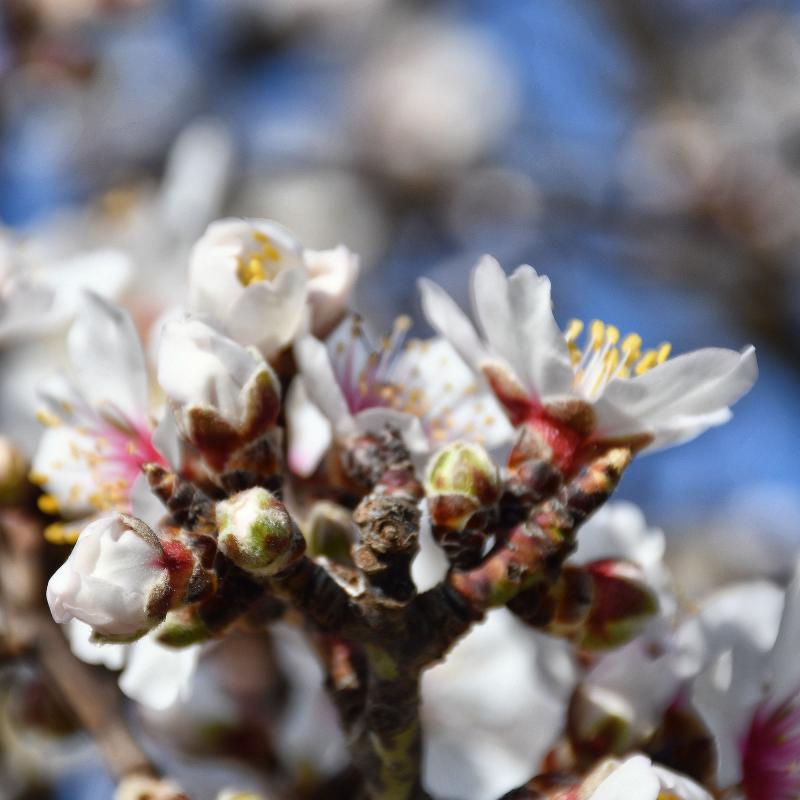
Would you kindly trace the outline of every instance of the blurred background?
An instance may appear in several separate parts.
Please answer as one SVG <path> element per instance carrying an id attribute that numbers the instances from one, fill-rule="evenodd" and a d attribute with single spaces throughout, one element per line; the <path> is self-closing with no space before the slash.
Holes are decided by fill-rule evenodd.
<path id="1" fill-rule="evenodd" d="M 62 265 L 87 248 L 118 247 L 131 258 L 135 271 L 122 299 L 134 310 L 142 329 L 181 300 L 188 249 L 210 219 L 229 214 L 276 218 L 313 248 L 345 243 L 361 255 L 364 274 L 356 306 L 378 328 L 411 309 L 420 335 L 430 332 L 421 320 L 414 279 L 430 274 L 466 304 L 468 271 L 481 253 L 490 252 L 509 270 L 526 261 L 552 278 L 558 319 L 601 317 L 655 345 L 667 339 L 677 353 L 707 345 L 758 347 L 761 377 L 753 392 L 736 406 L 734 421 L 677 450 L 642 459 L 624 480 L 619 494 L 643 505 L 650 521 L 668 531 L 674 559 L 690 572 L 709 553 L 731 573 L 783 574 L 800 538 L 800 340 L 800 6 L 797 0 L 416 0 L 2 0 L 0 7 L 0 219 L 4 227 L 0 260 L 0 287 L 16 263 Z M 30 396 L 36 373 L 30 366 L 56 346 L 28 319 L 28 325 L 0 326 L 0 422 L 30 450 L 36 444 Z"/>

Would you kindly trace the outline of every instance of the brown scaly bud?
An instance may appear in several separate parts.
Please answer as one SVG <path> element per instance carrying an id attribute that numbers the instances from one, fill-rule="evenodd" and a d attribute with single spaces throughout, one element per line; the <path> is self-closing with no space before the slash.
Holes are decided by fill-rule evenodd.
<path id="1" fill-rule="evenodd" d="M 624 471 L 633 460 L 633 451 L 627 447 L 615 447 L 610 449 L 588 462 L 568 484 L 566 504 L 573 518 L 576 527 L 603 505 L 616 488 Z"/>
<path id="2" fill-rule="evenodd" d="M 212 501 L 190 481 L 156 463 L 147 463 L 142 468 L 152 492 L 168 507 L 175 522 L 186 526 L 197 532 L 212 532 L 214 528 L 214 509 Z"/>
<path id="3" fill-rule="evenodd" d="M 221 552 L 235 564 L 244 570 L 259 576 L 268 577 L 280 573 L 302 556 L 305 550 L 305 540 L 284 506 L 272 493 L 261 487 L 254 487 L 216 504 L 216 515 L 218 530 L 218 545 Z"/>
<path id="4" fill-rule="evenodd" d="M 424 484 L 434 537 L 454 565 L 460 568 L 469 568 L 479 563 L 488 534 L 493 511 L 500 494 L 500 480 L 498 470 L 488 454 L 480 445 L 456 442 L 441 449 L 429 462 Z"/>

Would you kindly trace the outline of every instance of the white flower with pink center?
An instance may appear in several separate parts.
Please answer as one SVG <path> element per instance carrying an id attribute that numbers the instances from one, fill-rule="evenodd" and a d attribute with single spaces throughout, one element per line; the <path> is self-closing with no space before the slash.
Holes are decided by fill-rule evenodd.
<path id="1" fill-rule="evenodd" d="M 130 511 L 132 494 L 143 465 L 149 462 L 166 463 L 165 455 L 173 450 L 166 421 L 158 430 L 153 428 L 148 413 L 148 384 L 145 357 L 132 321 L 127 313 L 96 295 L 86 292 L 84 310 L 69 331 L 68 346 L 75 380 L 56 375 L 40 388 L 43 405 L 38 417 L 47 427 L 33 461 L 32 478 L 47 491 L 40 499 L 41 510 L 60 515 L 65 522 L 53 524 L 47 530 L 48 538 L 59 541 L 74 541 L 83 526 L 97 514 L 114 510 Z"/>
<path id="2" fill-rule="evenodd" d="M 796 800 L 800 795 L 800 613 L 800 564 L 784 597 L 782 612 L 771 602 L 761 603 L 757 610 L 746 611 L 745 604 L 752 604 L 752 590 L 739 592 L 737 597 L 728 589 L 728 605 L 740 606 L 741 615 L 729 615 L 728 625 L 719 627 L 708 636 L 718 655 L 694 683 L 692 700 L 715 738 L 718 760 L 716 782 L 721 790 L 737 791 L 748 800 Z M 719 655 L 719 648 L 725 645 L 729 646 Z M 760 617 L 760 624 L 755 626 L 756 617 Z M 771 639 L 773 644 L 764 646 Z"/>
<path id="3" fill-rule="evenodd" d="M 510 442 L 512 431 L 498 405 L 488 393 L 480 391 L 471 372 L 445 339 L 406 340 L 411 321 L 404 317 L 397 319 L 391 335 L 375 346 L 366 334 L 359 319 L 354 317 L 344 321 L 324 343 L 310 336 L 304 337 L 296 343 L 295 352 L 301 380 L 296 380 L 287 402 L 289 422 L 289 463 L 295 473 L 308 475 L 315 469 L 334 437 L 343 437 L 361 432 L 376 432 L 388 424 L 400 430 L 412 456 L 422 458 L 438 446 L 457 439 L 477 440 L 489 448 L 502 447 Z"/>
<path id="4" fill-rule="evenodd" d="M 563 333 L 553 317 L 549 278 L 539 275 L 529 266 L 521 266 L 508 278 L 496 260 L 486 256 L 473 271 L 472 296 L 481 336 L 467 316 L 441 288 L 429 280 L 421 280 L 423 308 L 432 326 L 448 339 L 477 374 L 485 376 L 514 425 L 525 423 L 537 430 L 553 450 L 553 460 L 569 470 L 580 447 L 599 441 L 631 441 L 640 448 L 653 449 L 683 442 L 730 418 L 729 406 L 749 390 L 758 374 L 754 350 L 751 346 L 740 352 L 719 348 L 705 348 L 670 359 L 669 344 L 646 351 L 638 334 L 622 337 L 618 328 L 596 321 L 591 324 L 583 348 L 577 343 L 584 325 L 576 320 Z"/>

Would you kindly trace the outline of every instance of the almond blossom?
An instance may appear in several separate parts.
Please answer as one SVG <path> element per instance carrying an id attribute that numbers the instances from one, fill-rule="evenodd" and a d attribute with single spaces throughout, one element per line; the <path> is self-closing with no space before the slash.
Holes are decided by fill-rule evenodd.
<path id="1" fill-rule="evenodd" d="M 50 579 L 47 589 L 47 600 L 55 622 L 64 623 L 76 618 L 91 626 L 95 634 L 111 641 L 124 641 L 138 638 L 161 621 L 167 612 L 172 591 L 170 559 L 153 531 L 141 521 L 123 515 L 101 517 L 84 528 L 67 560 Z"/>
<path id="2" fill-rule="evenodd" d="M 745 606 L 751 606 L 749 614 L 736 614 L 721 631 L 730 644 L 695 681 L 692 699 L 714 736 L 718 756 L 716 782 L 720 789 L 735 789 L 747 800 L 793 800 L 800 795 L 800 676 L 797 657 L 800 641 L 800 564 L 784 596 L 782 613 L 769 602 L 753 607 L 751 592 L 740 593 L 735 608 L 742 612 Z M 711 640 L 717 648 L 725 641 L 718 635 Z M 773 641 L 765 647 L 765 638 Z"/>
<path id="3" fill-rule="evenodd" d="M 51 524 L 46 533 L 53 541 L 74 540 L 84 524 L 99 513 L 113 510 L 130 511 L 131 494 L 141 474 L 142 465 L 149 462 L 166 463 L 165 453 L 177 458 L 168 417 L 156 430 L 152 426 L 148 411 L 148 384 L 145 357 L 132 321 L 126 312 L 91 292 L 86 292 L 83 311 L 70 330 L 67 344 L 75 378 L 70 380 L 61 375 L 54 376 L 40 388 L 43 406 L 37 415 L 46 428 L 33 462 L 32 479 L 46 490 L 38 503 L 46 513 L 58 514 L 67 522 Z"/>
<path id="4" fill-rule="evenodd" d="M 435 447 L 462 438 L 483 442 L 488 448 L 501 447 L 510 441 L 511 429 L 491 396 L 479 390 L 470 371 L 446 340 L 439 338 L 426 341 L 406 340 L 410 322 L 405 316 L 396 320 L 391 335 L 375 347 L 367 335 L 360 320 L 354 317 L 344 321 L 324 343 L 309 335 L 296 342 L 295 354 L 303 384 L 300 392 L 295 392 L 288 404 L 290 438 L 288 463 L 297 474 L 310 474 L 319 463 L 333 437 L 344 437 L 359 432 L 373 432 L 388 424 L 400 430 L 412 456 L 423 458 Z M 322 420 L 307 408 L 310 401 L 322 415 Z"/>
<path id="5" fill-rule="evenodd" d="M 190 266 L 188 308 L 194 314 L 209 315 L 222 322 L 231 336 L 243 344 L 257 346 L 267 358 L 274 357 L 301 333 L 312 330 L 319 335 L 326 335 L 341 316 L 358 272 L 358 258 L 343 246 L 331 250 L 315 251 L 307 249 L 287 230 L 277 223 L 269 220 L 229 218 L 212 223 L 193 249 Z"/>
<path id="6" fill-rule="evenodd" d="M 583 348 L 577 343 L 584 325 L 576 320 L 562 333 L 552 313 L 550 280 L 529 266 L 521 266 L 508 278 L 496 260 L 485 256 L 472 274 L 472 298 L 481 333 L 439 285 L 425 279 L 421 281 L 423 308 L 432 327 L 448 339 L 475 371 L 485 377 L 514 425 L 525 423 L 547 441 L 556 463 L 569 470 L 579 447 L 595 442 L 624 441 L 633 443 L 638 449 L 656 449 L 683 442 L 730 418 L 729 406 L 750 389 L 757 374 L 754 348 L 748 347 L 741 352 L 709 347 L 669 359 L 670 347 L 666 344 L 643 351 L 641 338 L 634 333 L 623 338 L 616 327 L 596 321 L 591 324 Z"/>

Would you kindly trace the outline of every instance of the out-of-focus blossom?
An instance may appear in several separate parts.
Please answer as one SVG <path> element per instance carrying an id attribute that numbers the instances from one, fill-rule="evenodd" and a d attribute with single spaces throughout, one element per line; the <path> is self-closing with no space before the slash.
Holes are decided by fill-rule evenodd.
<path id="1" fill-rule="evenodd" d="M 404 316 L 396 321 L 392 334 L 378 347 L 373 346 L 357 318 L 345 320 L 325 343 L 309 336 L 297 341 L 295 353 L 304 387 L 289 411 L 296 420 L 290 420 L 289 464 L 299 474 L 311 474 L 329 446 L 330 437 L 311 436 L 296 419 L 306 413 L 301 401 L 306 395 L 327 419 L 333 437 L 345 437 L 360 432 L 374 432 L 389 424 L 400 430 L 412 455 L 422 458 L 438 445 L 461 438 L 481 442 L 490 448 L 502 446 L 511 439 L 511 430 L 491 396 L 479 390 L 470 371 L 444 339 L 404 342 L 410 323 Z"/>
<path id="2" fill-rule="evenodd" d="M 353 88 L 354 123 L 360 152 L 376 168 L 403 182 L 426 185 L 448 177 L 479 159 L 505 135 L 516 113 L 516 87 L 508 68 L 485 37 L 475 31 L 421 17 L 412 18 L 390 29 L 385 37 L 377 40 L 371 52 L 360 66 Z"/>
<path id="3" fill-rule="evenodd" d="M 328 251 L 312 251 L 304 249 L 291 233 L 275 222 L 264 220 L 227 219 L 214 222 L 194 247 L 190 268 L 189 309 L 198 314 L 207 314 L 221 321 L 233 338 L 242 343 L 257 346 L 267 358 L 274 356 L 291 343 L 295 337 L 309 330 L 324 336 L 343 313 L 358 270 L 357 257 L 342 246 Z"/>
<path id="4" fill-rule="evenodd" d="M 762 632 L 749 633 L 742 624 L 731 648 L 726 650 L 695 680 L 692 698 L 714 736 L 717 750 L 717 785 L 723 789 L 737 785 L 748 800 L 788 800 L 800 794 L 800 777 L 796 768 L 800 755 L 800 674 L 797 657 L 800 632 L 800 567 L 786 592 L 777 633 L 771 645 L 764 649 Z M 762 606 L 763 630 L 774 629 L 775 619 L 769 619 L 770 609 Z"/>
<path id="5" fill-rule="evenodd" d="M 113 800 L 188 800 L 188 797 L 174 781 L 134 774 L 124 777 L 116 787 Z"/>
<path id="6" fill-rule="evenodd" d="M 61 624 L 76 618 L 90 625 L 97 635 L 111 641 L 124 641 L 138 638 L 159 623 L 167 613 L 172 592 L 168 560 L 156 534 L 140 521 L 130 517 L 113 516 L 100 518 L 84 528 L 67 560 L 51 578 L 47 588 L 47 600 L 55 620 Z"/>
<path id="7" fill-rule="evenodd" d="M 757 372 L 754 349 L 750 346 L 741 352 L 709 347 L 668 360 L 669 345 L 642 352 L 641 338 L 633 333 L 621 340 L 618 328 L 594 322 L 583 350 L 576 342 L 583 326 L 575 320 L 563 334 L 552 314 L 549 280 L 523 265 L 509 279 L 495 260 L 486 256 L 475 269 L 472 283 L 473 301 L 483 335 L 479 336 L 470 320 L 440 287 L 426 279 L 421 282 L 424 308 L 430 323 L 448 339 L 479 375 L 483 373 L 514 424 L 525 423 L 543 438 L 556 464 L 569 470 L 578 449 L 588 442 L 629 440 L 638 448 L 654 449 L 686 441 L 729 419 L 731 405 L 753 385 Z"/>
<path id="8" fill-rule="evenodd" d="M 53 333 L 72 319 L 80 307 L 84 289 L 90 288 L 99 295 L 112 299 L 117 298 L 131 279 L 131 266 L 129 259 L 122 252 L 110 249 L 89 251 L 78 255 L 67 256 L 36 254 L 25 242 L 17 241 L 4 232 L 0 232 L 0 342 L 6 344 L 23 338 L 37 338 Z"/>
<path id="9" fill-rule="evenodd" d="M 589 800 L 712 800 L 712 796 L 704 789 L 689 778 L 652 762 L 646 756 L 635 754 L 621 762 L 610 761 L 600 764 L 582 784 L 578 793 L 579 798 L 584 796 Z"/>
<path id="10" fill-rule="evenodd" d="M 176 456 L 167 425 L 154 431 L 148 413 L 148 382 L 144 354 L 129 314 L 96 295 L 86 292 L 83 311 L 70 330 L 68 343 L 75 383 L 56 375 L 41 387 L 40 393 L 44 406 L 38 415 L 47 428 L 33 461 L 32 479 L 48 491 L 39 501 L 42 509 L 71 521 L 66 527 L 58 522 L 48 530 L 53 539 L 74 538 L 88 517 L 99 512 L 130 509 L 131 493 L 145 462 L 167 463 L 163 453 Z"/>

